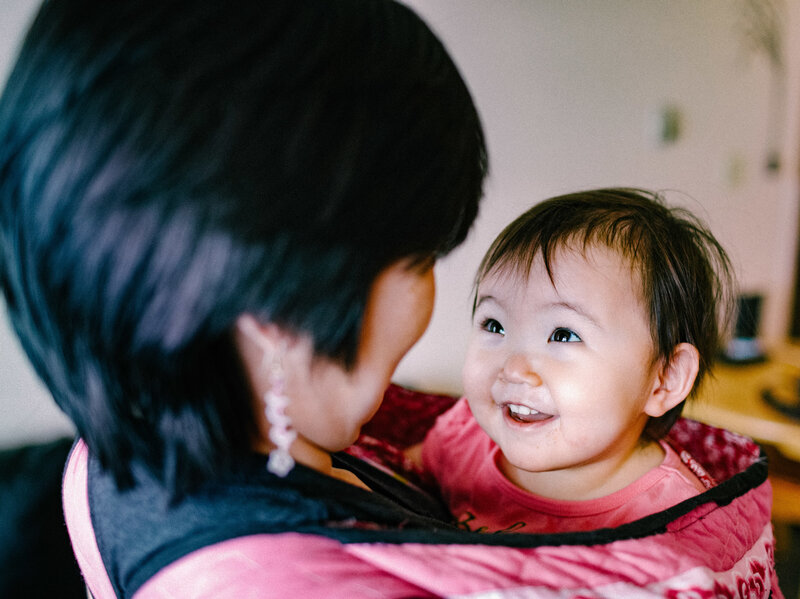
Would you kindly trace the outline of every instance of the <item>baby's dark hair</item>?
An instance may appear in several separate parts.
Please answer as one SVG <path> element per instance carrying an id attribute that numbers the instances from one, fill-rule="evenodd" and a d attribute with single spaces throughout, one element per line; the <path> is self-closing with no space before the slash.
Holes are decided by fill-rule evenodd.
<path id="1" fill-rule="evenodd" d="M 249 451 L 256 433 L 251 393 L 232 335 L 235 321 L 243 313 L 311 337 L 316 353 L 350 368 L 354 363 L 367 297 L 378 272 L 403 258 L 418 266 L 446 253 L 463 241 L 476 216 L 487 166 L 482 126 L 468 89 L 442 43 L 410 9 L 390 0 L 47 0 L 34 21 L 0 100 L 0 282 L 13 325 L 34 367 L 94 453 L 124 487 L 132 482 L 130 464 L 138 460 L 175 491 L 187 489 L 218 473 Z"/>
<path id="2" fill-rule="evenodd" d="M 535 205 L 505 228 L 494 241 L 480 264 L 475 281 L 476 293 L 482 281 L 491 274 L 504 269 L 527 278 L 535 257 L 540 254 L 552 281 L 552 255 L 560 248 L 569 247 L 584 251 L 588 246 L 599 244 L 620 252 L 627 258 L 641 279 L 643 301 L 648 311 L 655 354 L 652 359 L 668 364 L 675 346 L 684 342 L 692 344 L 699 352 L 699 370 L 691 395 L 696 393 L 705 375 L 709 373 L 726 335 L 733 309 L 734 275 L 728 255 L 705 225 L 696 217 L 682 208 L 668 207 L 660 193 L 626 187 L 590 190 L 552 198 Z M 662 416 L 649 419 L 645 434 L 655 439 L 662 438 L 680 416 L 684 401 Z"/>

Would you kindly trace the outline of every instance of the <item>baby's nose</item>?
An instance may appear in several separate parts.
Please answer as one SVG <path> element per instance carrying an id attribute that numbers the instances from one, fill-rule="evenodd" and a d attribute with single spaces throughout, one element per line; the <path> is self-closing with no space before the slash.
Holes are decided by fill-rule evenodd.
<path id="1" fill-rule="evenodd" d="M 538 386 L 542 384 L 542 380 L 537 368 L 533 364 L 529 356 L 521 353 L 514 353 L 506 359 L 501 376 L 506 382 L 516 384 L 526 384 L 532 386 Z"/>

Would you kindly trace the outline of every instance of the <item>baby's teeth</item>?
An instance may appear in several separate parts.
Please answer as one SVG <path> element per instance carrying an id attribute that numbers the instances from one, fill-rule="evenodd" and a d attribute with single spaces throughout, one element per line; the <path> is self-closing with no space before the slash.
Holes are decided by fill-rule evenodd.
<path id="1" fill-rule="evenodd" d="M 539 413 L 536 411 L 531 409 L 526 406 L 519 405 L 515 404 L 509 404 L 509 410 L 513 413 L 525 416 L 530 415 L 534 413 Z"/>

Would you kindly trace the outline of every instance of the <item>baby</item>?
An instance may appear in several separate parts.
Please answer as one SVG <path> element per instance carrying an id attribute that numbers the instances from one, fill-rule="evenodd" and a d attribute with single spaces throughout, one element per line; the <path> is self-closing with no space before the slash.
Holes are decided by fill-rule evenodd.
<path id="1" fill-rule="evenodd" d="M 508 226 L 495 240 L 480 265 L 476 279 L 472 331 L 463 372 L 464 398 L 438 420 L 421 447 L 424 467 L 435 478 L 448 505 L 464 529 L 490 532 L 507 531 L 546 533 L 589 530 L 617 526 L 663 510 L 704 491 L 711 483 L 687 455 L 683 460 L 664 438 L 680 415 L 685 399 L 696 391 L 721 344 L 722 324 L 729 311 L 733 277 L 729 257 L 707 229 L 687 211 L 667 207 L 657 194 L 633 189 L 601 189 L 566 195 L 539 203 Z"/>

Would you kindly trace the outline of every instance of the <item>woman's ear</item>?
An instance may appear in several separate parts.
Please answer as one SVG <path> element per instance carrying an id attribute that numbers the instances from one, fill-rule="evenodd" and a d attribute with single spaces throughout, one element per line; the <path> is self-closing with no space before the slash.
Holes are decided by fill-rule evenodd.
<path id="1" fill-rule="evenodd" d="M 687 343 L 680 343 L 674 349 L 668 364 L 662 364 L 659 368 L 652 392 L 644 408 L 644 412 L 651 417 L 659 417 L 683 401 L 690 394 L 699 370 L 699 352 L 694 345 Z"/>
<path id="2" fill-rule="evenodd" d="M 262 324 L 252 314 L 241 314 L 236 321 L 236 337 L 240 346 L 245 341 L 259 348 L 265 353 L 274 351 L 277 346 L 278 339 L 280 334 L 278 327 L 270 323 Z"/>
<path id="3" fill-rule="evenodd" d="M 273 323 L 261 323 L 253 315 L 245 313 L 238 317 L 235 324 L 235 343 L 246 367 L 253 373 L 265 370 L 264 365 L 269 364 L 271 360 L 284 355 L 288 349 L 295 346 L 299 340 L 298 336 Z"/>
<path id="4" fill-rule="evenodd" d="M 284 335 L 280 328 L 271 323 L 262 324 L 251 314 L 242 314 L 236 321 L 236 340 L 241 352 L 247 345 L 251 346 L 251 350 L 258 349 L 262 355 L 266 354 L 271 355 L 281 344 L 281 340 Z"/>

